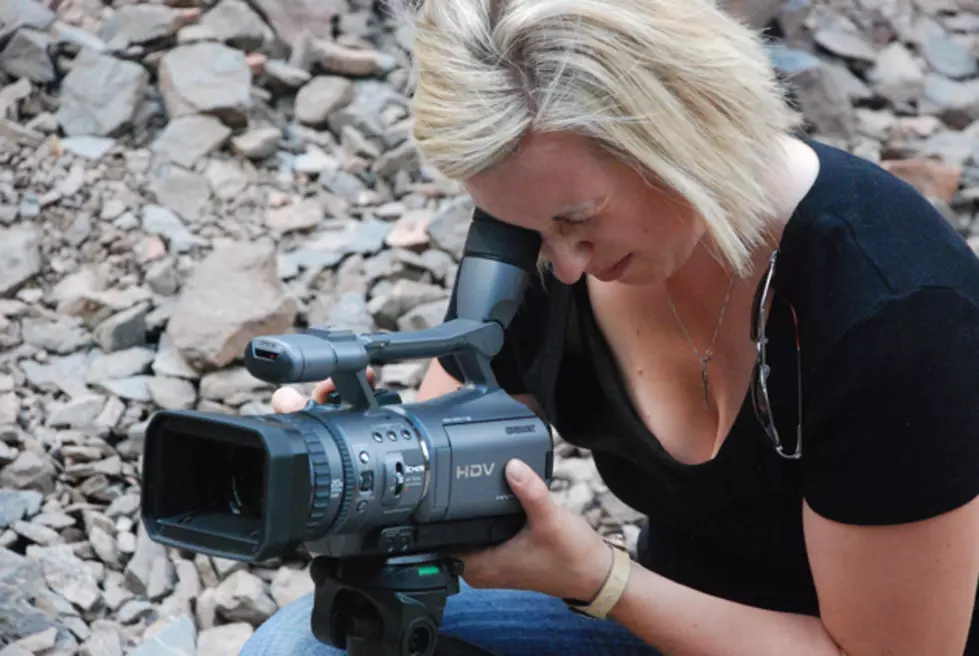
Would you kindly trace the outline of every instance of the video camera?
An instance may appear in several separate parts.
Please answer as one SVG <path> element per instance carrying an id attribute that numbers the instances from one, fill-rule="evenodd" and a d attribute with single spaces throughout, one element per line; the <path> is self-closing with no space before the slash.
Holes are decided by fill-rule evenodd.
<path id="1" fill-rule="evenodd" d="M 509 539 L 523 527 L 526 517 L 504 478 L 504 467 L 511 458 L 521 458 L 547 482 L 552 478 L 553 442 L 550 425 L 499 387 L 490 364 L 535 272 L 540 239 L 536 233 L 500 222 L 477 209 L 472 217 L 453 293 L 454 313 L 442 324 L 418 331 L 362 333 L 316 326 L 302 333 L 257 337 L 247 345 L 243 363 L 254 377 L 277 384 L 334 380 L 336 391 L 325 405 L 312 402 L 297 413 L 242 416 L 192 411 L 161 411 L 152 416 L 146 427 L 142 489 L 142 520 L 152 541 L 177 548 L 247 562 L 287 557 L 302 545 L 313 557 L 311 572 L 316 588 L 311 627 L 318 640 L 347 650 L 351 656 L 433 656 L 438 643 L 449 644 L 438 632 L 447 596 L 458 593 L 461 564 L 448 553 L 491 546 Z M 433 399 L 405 404 L 397 392 L 372 388 L 365 372 L 369 365 L 409 359 L 453 357 L 465 380 L 460 389 Z"/>

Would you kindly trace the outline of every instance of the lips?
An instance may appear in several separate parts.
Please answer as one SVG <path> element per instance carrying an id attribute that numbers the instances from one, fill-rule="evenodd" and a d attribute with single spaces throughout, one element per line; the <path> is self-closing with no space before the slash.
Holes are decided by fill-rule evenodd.
<path id="1" fill-rule="evenodd" d="M 595 277 L 603 282 L 610 282 L 619 277 L 629 263 L 632 254 L 630 253 L 608 268 L 594 274 Z"/>

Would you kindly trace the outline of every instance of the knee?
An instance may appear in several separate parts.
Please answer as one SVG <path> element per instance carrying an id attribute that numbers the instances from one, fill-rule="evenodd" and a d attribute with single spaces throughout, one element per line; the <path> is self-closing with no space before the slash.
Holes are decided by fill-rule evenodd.
<path id="1" fill-rule="evenodd" d="M 343 656 L 343 651 L 321 642 L 314 637 L 310 625 L 310 619 L 313 606 L 313 595 L 311 593 L 285 606 L 259 626 L 239 652 L 239 656 Z"/>

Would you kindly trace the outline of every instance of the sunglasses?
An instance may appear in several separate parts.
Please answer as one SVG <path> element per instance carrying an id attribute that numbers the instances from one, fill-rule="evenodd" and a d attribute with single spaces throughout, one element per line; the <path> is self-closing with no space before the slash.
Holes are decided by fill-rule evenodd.
<path id="1" fill-rule="evenodd" d="M 796 429 L 796 445 L 793 451 L 786 451 L 774 421 L 768 390 L 768 381 L 771 371 L 767 359 L 767 349 L 768 339 L 765 333 L 765 328 L 767 320 L 766 307 L 777 260 L 778 250 L 771 254 L 765 277 L 755 294 L 752 308 L 751 339 L 756 345 L 757 353 L 750 391 L 755 414 L 777 454 L 786 459 L 797 460 L 802 456 L 802 389 L 801 356 L 798 321 L 794 307 L 789 303 L 789 307 L 795 326 L 795 336 L 798 413 L 798 421 Z"/>

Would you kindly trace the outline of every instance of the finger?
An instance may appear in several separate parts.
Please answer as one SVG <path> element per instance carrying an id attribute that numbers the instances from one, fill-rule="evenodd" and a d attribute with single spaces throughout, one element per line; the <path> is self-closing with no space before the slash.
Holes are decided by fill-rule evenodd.
<path id="1" fill-rule="evenodd" d="M 312 393 L 312 397 L 318 404 L 326 404 L 326 397 L 330 394 L 335 391 L 335 386 L 331 378 L 316 384 Z"/>
<path id="2" fill-rule="evenodd" d="M 505 472 L 509 484 L 513 492 L 520 502 L 527 516 L 528 525 L 536 525 L 545 524 L 553 517 L 554 505 L 546 483 L 525 463 L 518 459 L 512 459 L 507 464 Z"/>
<path id="3" fill-rule="evenodd" d="M 275 391 L 272 397 L 271 404 L 274 412 L 279 413 L 288 413 L 295 412 L 302 410 L 306 403 L 305 397 L 298 391 L 289 387 L 283 387 Z"/>

